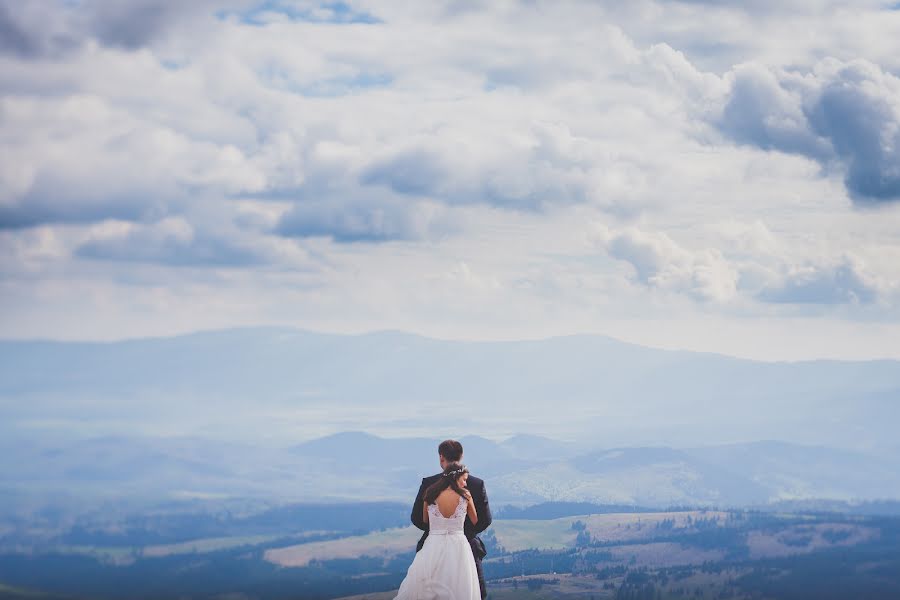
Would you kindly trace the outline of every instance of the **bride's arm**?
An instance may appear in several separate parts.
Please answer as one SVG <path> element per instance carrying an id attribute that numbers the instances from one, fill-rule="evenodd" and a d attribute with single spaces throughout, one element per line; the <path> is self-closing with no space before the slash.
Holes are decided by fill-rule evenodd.
<path id="1" fill-rule="evenodd" d="M 477 512 L 472 495 L 468 490 L 466 490 L 467 508 L 467 513 L 469 518 L 473 525 L 477 524 L 478 520 L 478 516 Z"/>

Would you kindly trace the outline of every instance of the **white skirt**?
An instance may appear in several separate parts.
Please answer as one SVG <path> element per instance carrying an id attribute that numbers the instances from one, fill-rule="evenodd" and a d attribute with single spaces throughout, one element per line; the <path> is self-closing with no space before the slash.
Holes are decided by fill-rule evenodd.
<path id="1" fill-rule="evenodd" d="M 480 590 L 474 558 L 468 540 L 462 531 L 456 532 L 433 531 L 429 533 L 422 548 L 416 555 L 399 589 L 396 600 L 481 600 Z"/>

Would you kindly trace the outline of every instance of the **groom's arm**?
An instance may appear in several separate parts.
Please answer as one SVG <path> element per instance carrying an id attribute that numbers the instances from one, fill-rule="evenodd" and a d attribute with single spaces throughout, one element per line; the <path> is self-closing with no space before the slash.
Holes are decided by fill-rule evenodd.
<path id="1" fill-rule="evenodd" d="M 428 525 L 424 520 L 424 512 L 423 508 L 425 487 L 426 488 L 424 477 L 411 511 L 411 522 L 418 528 L 424 531 L 428 531 Z"/>
<path id="2" fill-rule="evenodd" d="M 478 516 L 478 520 L 474 527 L 475 535 L 479 534 L 488 528 L 492 522 L 492 517 L 485 485 L 483 484 L 477 498 L 474 499 Z"/>

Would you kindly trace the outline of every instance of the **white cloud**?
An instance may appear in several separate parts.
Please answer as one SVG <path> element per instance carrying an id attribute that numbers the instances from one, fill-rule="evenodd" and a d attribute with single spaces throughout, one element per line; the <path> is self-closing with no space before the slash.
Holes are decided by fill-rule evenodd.
<path id="1" fill-rule="evenodd" d="M 0 140 L 5 155 L 13 157 L 15 162 L 5 168 L 14 175 L 0 185 L 0 226 L 19 227 L 49 222 L 89 222 L 112 218 L 150 220 L 183 211 L 185 204 L 210 193 L 222 195 L 259 190 L 265 184 L 265 175 L 253 166 L 236 146 L 205 141 L 118 108 L 95 96 L 78 94 L 62 99 L 6 98 L 1 102 L 5 125 Z"/>
<path id="2" fill-rule="evenodd" d="M 786 2 L 544 2 L 435 3 L 351 2 L 344 7 L 310 2 L 247 3 L 101 2 L 2 4 L 0 27 L 12 33 L 0 50 L 0 233 L 4 328 L 45 335 L 97 319 L 108 334 L 264 322 L 365 330 L 393 326 L 440 334 L 503 335 L 622 330 L 617 323 L 718 317 L 742 331 L 743 319 L 809 316 L 847 336 L 846 320 L 897 321 L 900 208 L 891 200 L 897 160 L 897 61 L 889 33 L 899 17 L 867 2 L 851 15 L 837 3 Z M 77 292 L 79 300 L 67 327 L 60 297 Z M 147 291 L 147 301 L 129 309 L 125 300 L 136 285 Z M 599 254 L 589 232 L 596 221 L 606 226 Z M 117 316 L 95 317 L 120 301 Z"/>
<path id="3" fill-rule="evenodd" d="M 641 283 L 649 287 L 689 294 L 699 300 L 724 302 L 733 298 L 737 292 L 738 271 L 725 258 L 717 248 L 706 248 L 695 251 L 689 251 L 675 242 L 663 232 L 651 233 L 635 228 L 612 232 L 602 228 L 598 231 L 598 241 L 611 257 L 627 262 L 634 270 L 635 278 Z"/>

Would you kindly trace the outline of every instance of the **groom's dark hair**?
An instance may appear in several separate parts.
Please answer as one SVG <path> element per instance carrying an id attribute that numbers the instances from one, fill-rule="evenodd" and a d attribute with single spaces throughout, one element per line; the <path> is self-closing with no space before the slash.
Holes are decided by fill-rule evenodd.
<path id="1" fill-rule="evenodd" d="M 440 443 L 438 447 L 439 454 L 444 457 L 445 460 L 449 462 L 457 462 L 461 459 L 463 452 L 463 447 L 461 443 L 455 440 L 449 439 Z"/>

